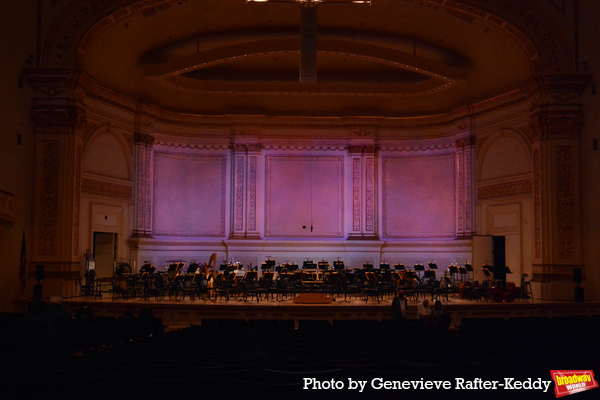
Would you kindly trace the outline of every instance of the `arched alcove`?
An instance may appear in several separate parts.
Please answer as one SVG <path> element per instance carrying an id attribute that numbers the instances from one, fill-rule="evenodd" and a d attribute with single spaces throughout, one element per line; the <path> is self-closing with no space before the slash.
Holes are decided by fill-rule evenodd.
<path id="1" fill-rule="evenodd" d="M 532 171 L 530 152 L 526 143 L 517 133 L 509 130 L 505 130 L 488 139 L 479 157 L 479 181 L 485 181 L 526 174 Z"/>
<path id="2" fill-rule="evenodd" d="M 123 144 L 109 130 L 106 126 L 97 130 L 88 139 L 84 150 L 83 171 L 89 173 L 97 175 L 126 180 L 131 180 L 130 166 L 131 162 L 130 157 L 127 153 Z"/>

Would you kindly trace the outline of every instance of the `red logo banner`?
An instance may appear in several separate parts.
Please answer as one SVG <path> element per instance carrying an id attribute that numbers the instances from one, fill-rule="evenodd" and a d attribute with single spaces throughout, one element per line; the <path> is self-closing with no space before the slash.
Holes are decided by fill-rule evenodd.
<path id="1" fill-rule="evenodd" d="M 599 387 L 597 381 L 595 380 L 593 371 L 577 370 L 551 370 L 551 375 L 555 385 L 555 393 L 557 398 Z"/>

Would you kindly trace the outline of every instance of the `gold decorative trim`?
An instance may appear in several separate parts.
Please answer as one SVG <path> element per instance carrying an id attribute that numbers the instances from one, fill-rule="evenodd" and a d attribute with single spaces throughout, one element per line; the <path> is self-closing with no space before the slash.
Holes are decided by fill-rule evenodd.
<path id="1" fill-rule="evenodd" d="M 130 186 L 106 182 L 88 179 L 83 178 L 82 181 L 82 192 L 89 194 L 94 194 L 111 197 L 114 197 L 122 199 L 132 200 L 133 196 L 133 188 Z"/>
<path id="2" fill-rule="evenodd" d="M 478 187 L 477 190 L 477 199 L 482 200 L 503 197 L 518 195 L 528 194 L 528 195 L 533 193 L 533 182 L 531 178 L 522 180 L 504 183 Z"/>

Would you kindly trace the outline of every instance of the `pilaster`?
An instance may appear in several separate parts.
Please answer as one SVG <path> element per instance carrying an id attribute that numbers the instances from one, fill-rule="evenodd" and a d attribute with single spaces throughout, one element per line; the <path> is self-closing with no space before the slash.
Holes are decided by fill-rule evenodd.
<path id="1" fill-rule="evenodd" d="M 350 171 L 352 175 L 351 183 L 351 189 L 352 221 L 349 228 L 348 239 L 354 240 L 358 239 L 363 240 L 379 240 L 378 221 L 378 159 L 377 155 L 378 149 L 376 145 L 372 144 L 350 144 L 348 147 L 348 154 L 350 165 Z"/>
<path id="2" fill-rule="evenodd" d="M 75 282 L 80 276 L 80 263 L 79 228 L 81 189 L 82 153 L 86 119 L 83 103 L 89 78 L 73 70 L 46 70 L 38 69 L 24 71 L 36 91 L 32 108 L 32 117 L 34 122 L 35 154 L 34 164 L 33 239 L 33 247 L 28 268 L 28 278 L 34 278 L 36 265 L 45 265 L 44 291 L 44 297 L 53 295 L 72 296 L 76 290 Z"/>
<path id="3" fill-rule="evenodd" d="M 260 239 L 260 234 L 257 213 L 258 189 L 257 191 L 258 179 L 258 172 L 260 161 L 261 144 L 256 143 L 232 143 L 231 148 L 232 171 L 231 188 L 232 197 L 231 216 L 231 225 L 229 237 L 232 239 Z"/>
<path id="4" fill-rule="evenodd" d="M 134 154 L 136 185 L 135 200 L 135 222 L 133 234 L 134 237 L 153 237 L 153 188 L 154 180 L 153 176 L 154 166 L 154 139 L 151 128 L 152 121 L 140 111 L 136 117 L 135 131 L 134 136 Z"/>
<path id="5" fill-rule="evenodd" d="M 475 162 L 475 139 L 468 130 L 458 134 L 455 144 L 456 150 L 456 237 L 462 239 L 469 239 L 473 234 L 474 189 L 473 187 L 474 177 L 473 175 Z"/>
<path id="6" fill-rule="evenodd" d="M 581 128 L 584 121 L 583 110 L 578 98 L 589 77 L 577 75 L 538 76 L 526 84 L 523 89 L 528 95 L 532 104 L 529 126 L 529 134 L 532 144 L 532 157 L 534 164 L 534 260 L 532 281 L 540 284 L 542 298 L 573 300 L 573 272 L 576 267 L 585 270 L 583 263 L 583 228 L 581 198 Z"/>

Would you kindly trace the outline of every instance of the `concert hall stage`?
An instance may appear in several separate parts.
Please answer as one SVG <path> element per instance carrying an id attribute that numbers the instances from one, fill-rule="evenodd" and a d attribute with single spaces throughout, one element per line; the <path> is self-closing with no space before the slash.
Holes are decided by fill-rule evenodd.
<path id="1" fill-rule="evenodd" d="M 90 296 L 65 299 L 63 304 L 73 315 L 85 302 L 97 316 L 118 317 L 124 314 L 127 309 L 131 307 L 136 315 L 141 308 L 146 306 L 153 310 L 155 316 L 161 318 L 166 327 L 185 327 L 195 325 L 201 325 L 203 320 L 293 320 L 297 328 L 302 327 L 302 320 L 324 320 L 333 324 L 337 321 L 362 320 L 381 321 L 391 319 L 391 298 L 385 298 L 380 302 L 370 299 L 366 302 L 362 299 L 351 299 L 345 302 L 343 297 L 338 297 L 329 304 L 295 304 L 292 300 L 278 301 L 274 299 L 261 299 L 258 303 L 255 298 L 246 302 L 241 299 L 192 300 L 186 299 L 182 301 L 165 299 L 161 301 L 133 299 L 112 299 L 111 293 L 105 293 L 100 299 Z M 444 308 L 451 314 L 453 327 L 459 327 L 463 319 L 551 318 L 555 317 L 586 316 L 590 317 L 600 315 L 600 302 L 557 302 L 519 299 L 511 303 L 496 303 L 489 301 L 472 301 L 450 296 L 449 301 L 443 301 Z M 409 319 L 415 319 L 417 312 L 417 302 L 409 301 Z M 25 312 L 27 300 L 18 300 L 13 303 Z"/>

